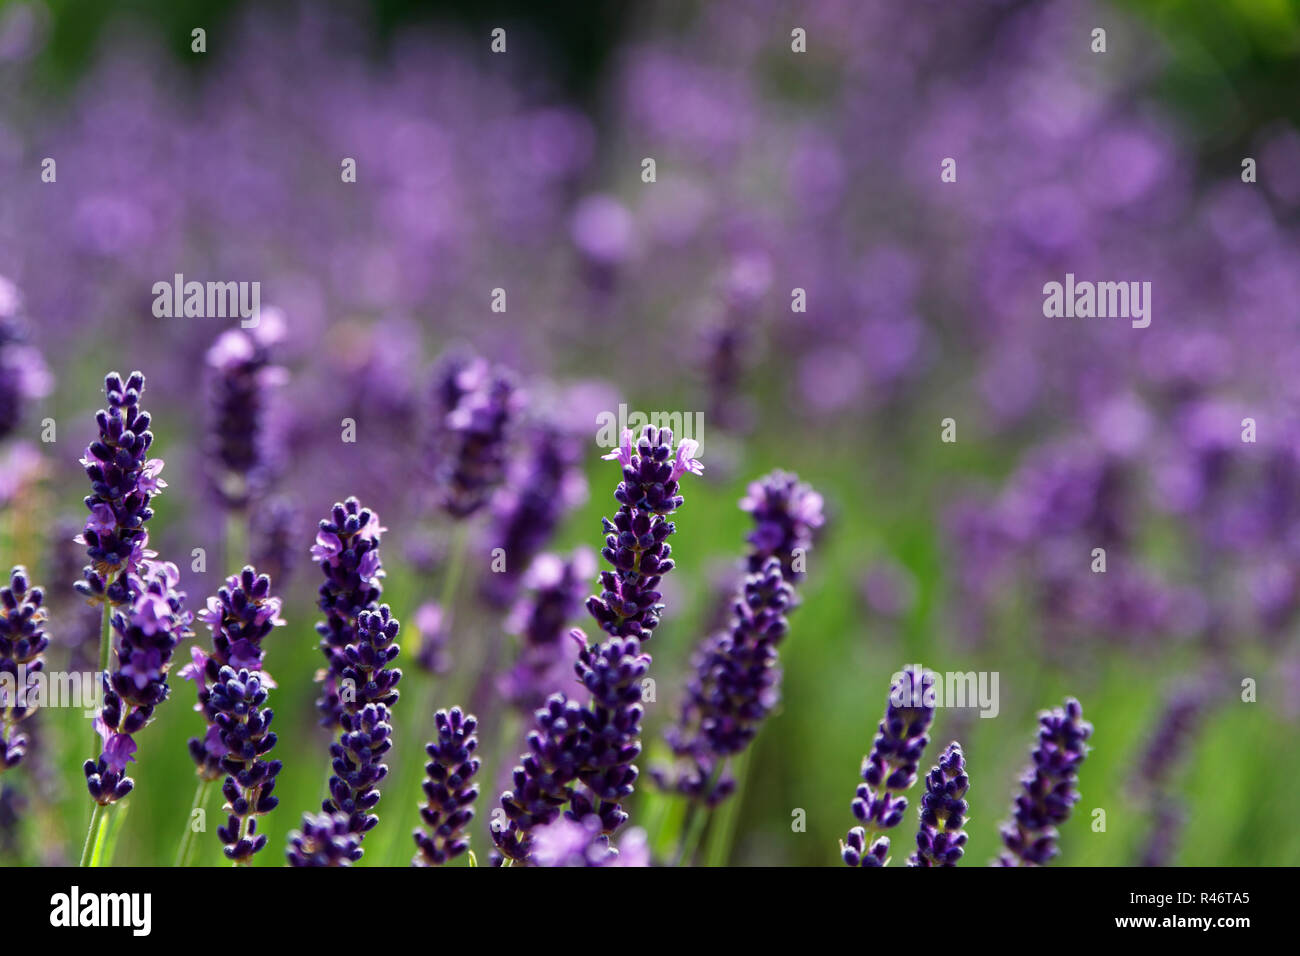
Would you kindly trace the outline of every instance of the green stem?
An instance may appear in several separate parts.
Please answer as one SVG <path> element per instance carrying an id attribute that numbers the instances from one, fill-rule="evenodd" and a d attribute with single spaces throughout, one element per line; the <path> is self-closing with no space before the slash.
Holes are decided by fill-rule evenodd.
<path id="1" fill-rule="evenodd" d="M 80 866 L 84 868 L 97 865 L 96 858 L 99 854 L 103 840 L 104 830 L 103 826 L 106 808 L 103 804 L 95 803 L 80 862 Z"/>
<path id="2" fill-rule="evenodd" d="M 187 867 L 191 865 L 191 861 L 197 841 L 193 825 L 194 816 L 196 811 L 205 806 L 212 786 L 213 781 L 201 779 L 198 783 L 190 811 L 186 818 L 184 832 L 179 845 L 175 863 L 175 867 Z"/>
<path id="3" fill-rule="evenodd" d="M 248 551 L 248 511 L 240 509 L 227 511 L 225 531 L 225 563 L 228 574 L 236 574 L 250 558 Z"/>
<path id="4" fill-rule="evenodd" d="M 714 825 L 710 832 L 706 848 L 705 861 L 706 865 L 712 867 L 725 866 L 729 859 L 739 818 L 740 805 L 745 793 L 745 787 L 753 744 L 736 757 L 732 765 L 732 771 L 735 782 L 735 789 L 730 798 L 723 803 L 714 814 Z"/>
<path id="5" fill-rule="evenodd" d="M 708 809 L 703 799 L 692 799 L 689 804 L 685 822 L 674 866 L 689 865 L 693 859 L 705 827 L 714 813 Z M 705 798 L 712 793 L 723 772 L 725 761 L 719 759 L 710 774 L 703 793 Z"/>

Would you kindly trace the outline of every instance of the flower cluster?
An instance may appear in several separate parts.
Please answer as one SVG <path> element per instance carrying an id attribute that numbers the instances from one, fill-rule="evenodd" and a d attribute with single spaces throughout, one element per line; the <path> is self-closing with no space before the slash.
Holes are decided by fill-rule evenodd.
<path id="1" fill-rule="evenodd" d="M 349 830 L 360 839 L 377 824 L 379 818 L 371 812 L 381 798 L 377 786 L 387 776 L 388 768 L 381 760 L 392 747 L 391 707 L 399 697 L 396 688 L 402 672 L 390 666 L 401 650 L 396 642 L 401 626 L 386 604 L 373 611 L 363 611 L 358 615 L 355 641 L 344 649 L 342 656 L 344 663 L 339 675 L 340 736 L 330 747 L 333 773 L 329 781 L 329 796 L 322 804 L 324 813 L 345 813 Z"/>
<path id="2" fill-rule="evenodd" d="M 256 516 L 252 524 L 251 558 L 253 564 L 277 582 L 277 586 L 283 591 L 298 561 L 299 555 L 298 544 L 301 520 L 299 509 L 291 502 L 283 498 L 276 497 L 258 504 Z"/>
<path id="3" fill-rule="evenodd" d="M 581 705 L 556 692 L 534 715 L 534 725 L 527 738 L 528 749 L 512 772 L 513 786 L 501 794 L 500 801 L 506 820 L 493 822 L 492 835 L 498 854 L 497 863 L 504 857 L 516 862 L 527 862 L 532 848 L 532 832 L 535 828 L 553 822 L 574 796 L 574 784 L 584 764 L 586 745 L 584 727 L 586 715 Z"/>
<path id="4" fill-rule="evenodd" d="M 9 584 L 0 589 L 0 773 L 15 766 L 26 756 L 29 738 L 18 730 L 18 725 L 35 710 L 29 697 L 37 691 L 36 674 L 44 668 L 44 653 L 50 643 L 44 629 L 48 614 L 44 604 L 44 592 L 40 587 L 32 587 L 25 567 L 17 566 L 11 570 Z"/>
<path id="5" fill-rule="evenodd" d="M 920 825 L 917 836 L 917 848 L 908 861 L 908 866 L 923 867 L 955 866 L 962 856 L 968 835 L 962 830 L 969 807 L 965 799 L 969 786 L 969 779 L 966 773 L 964 756 L 960 744 L 955 741 L 948 745 L 936 766 L 932 768 L 925 781 L 926 791 L 920 801 Z"/>
<path id="6" fill-rule="evenodd" d="M 628 831 L 617 848 L 613 846 L 598 817 L 589 816 L 579 819 L 561 818 L 537 829 L 534 835 L 534 846 L 531 862 L 540 867 L 649 867 L 649 848 L 644 831 L 637 828 Z"/>
<path id="7" fill-rule="evenodd" d="M 552 422 L 540 422 L 529 428 L 522 444 L 522 453 L 507 482 L 492 501 L 492 523 L 488 533 L 489 547 L 502 549 L 505 556 L 505 570 L 484 577 L 482 591 L 485 598 L 496 607 L 505 606 L 514 598 L 520 582 L 521 571 L 527 568 L 549 540 L 565 513 L 586 499 L 586 481 L 577 465 L 577 448 L 572 436 Z"/>
<path id="8" fill-rule="evenodd" d="M 360 859 L 363 854 L 358 836 L 350 830 L 347 814 L 339 813 L 304 814 L 301 828 L 290 832 L 287 854 L 289 865 L 296 867 L 329 867 L 346 866 Z"/>
<path id="9" fill-rule="evenodd" d="M 751 515 L 756 526 L 747 539 L 751 547 L 747 559 L 749 572 L 760 572 L 769 557 L 776 556 L 780 561 L 783 575 L 788 582 L 796 583 L 802 579 L 806 566 L 806 556 L 812 545 L 815 532 L 824 524 L 823 497 L 794 474 L 777 470 L 751 483 L 739 507 Z"/>
<path id="10" fill-rule="evenodd" d="M 722 801 L 734 788 L 734 781 L 721 778 L 719 762 L 745 749 L 757 734 L 758 728 L 779 701 L 781 673 L 778 662 L 778 647 L 788 630 L 786 613 L 793 602 L 793 591 L 783 578 L 780 559 L 771 555 L 759 572 L 748 575 L 733 603 L 730 628 L 707 639 L 695 654 L 693 677 L 689 680 L 678 721 L 664 732 L 673 753 L 688 766 L 674 778 L 659 768 L 654 774 L 657 783 L 712 805 Z"/>
<path id="11" fill-rule="evenodd" d="M 891 687 L 889 704 L 881 721 L 871 750 L 862 763 L 862 778 L 851 806 L 852 814 L 862 825 L 850 829 L 842 848 L 842 857 L 849 866 L 882 866 L 887 862 L 890 840 L 881 833 L 899 824 L 909 803 L 903 794 L 915 783 L 920 759 L 929 741 L 928 730 L 934 716 L 933 689 L 935 674 L 909 666 L 899 674 Z"/>
<path id="12" fill-rule="evenodd" d="M 211 426 L 209 432 L 209 479 L 219 499 L 227 508 L 238 509 L 246 507 L 255 493 L 265 464 L 264 431 L 269 389 L 285 380 L 284 370 L 270 364 L 270 348 L 283 334 L 283 322 L 273 310 L 266 310 L 253 330 L 233 329 L 222 332 L 206 355 L 210 376 Z"/>
<path id="13" fill-rule="evenodd" d="M 662 595 L 657 589 L 663 575 L 673 570 L 672 550 L 666 539 L 677 530 L 669 518 L 685 501 L 678 491 L 678 482 L 683 473 L 702 474 L 703 466 L 694 456 L 699 443 L 688 439 L 679 442 L 674 453 L 672 430 L 648 425 L 635 445 L 632 431 L 625 429 L 619 449 L 603 457 L 621 462 L 623 476 L 614 494 L 620 506 L 613 520 L 602 519 L 606 538 L 601 554 L 614 570 L 601 572 L 602 594 L 587 599 L 587 608 L 599 626 L 611 636 L 632 636 L 644 641 L 649 640 L 659 622 Z"/>
<path id="14" fill-rule="evenodd" d="M 339 725 L 342 712 L 338 683 L 348 663 L 346 649 L 357 642 L 358 618 L 363 611 L 376 609 L 382 592 L 381 580 L 384 575 L 379 552 L 379 542 L 384 530 L 376 514 L 353 497 L 334 505 L 330 517 L 322 519 L 311 553 L 326 578 L 319 590 L 318 604 L 326 619 L 315 626 L 328 667 L 321 676 L 322 688 L 317 704 L 321 725 L 332 728 Z"/>
<path id="15" fill-rule="evenodd" d="M 436 471 L 441 505 L 452 518 L 463 519 L 479 511 L 502 480 L 505 470 L 508 432 L 518 411 L 519 396 L 511 375 L 479 358 L 460 358 L 446 365 L 437 389 L 440 414 Z"/>
<path id="16" fill-rule="evenodd" d="M 153 441 L 149 414 L 138 405 L 146 383 L 143 375 L 135 371 L 124 381 L 116 371 L 106 376 L 104 387 L 109 408 L 96 414 L 100 436 L 87 447 L 81 462 L 90 481 L 92 494 L 84 499 L 90 513 L 78 542 L 85 545 L 90 562 L 76 588 L 88 598 L 117 606 L 126 603 L 130 593 L 125 578 L 145 559 L 154 556 L 147 550 L 148 536 L 145 524 L 152 516 L 151 500 L 167 485 L 160 477 L 164 464 L 161 459 L 146 457 Z"/>
<path id="17" fill-rule="evenodd" d="M 1058 853 L 1056 826 L 1065 822 L 1078 798 L 1077 773 L 1089 750 L 1086 741 L 1091 737 L 1092 725 L 1082 719 L 1082 707 L 1076 699 L 1068 698 L 1064 707 L 1041 713 L 1037 745 L 1032 752 L 1032 764 L 1021 778 L 1022 792 L 1015 797 L 1012 818 L 1000 830 L 1006 851 L 996 861 L 1003 866 L 1044 865 Z"/>
<path id="18" fill-rule="evenodd" d="M 179 676 L 187 680 L 196 680 L 198 687 L 197 709 L 203 712 L 209 726 L 203 739 L 191 738 L 188 746 L 201 778 L 208 780 L 220 779 L 227 771 L 222 763 L 229 746 L 222 742 L 211 700 L 212 687 L 219 683 L 223 670 L 246 671 L 259 675 L 259 684 L 264 687 L 274 687 L 266 675 L 261 674 L 263 654 L 262 643 L 274 628 L 285 624 L 280 617 L 281 601 L 270 594 L 270 577 L 264 574 L 259 575 L 253 567 L 247 565 L 239 574 L 230 576 L 215 596 L 209 597 L 206 608 L 196 616 L 212 631 L 212 647 L 209 653 L 196 646 L 191 649 L 191 662 L 179 670 Z"/>
<path id="19" fill-rule="evenodd" d="M 116 669 L 103 673 L 104 705 L 95 725 L 105 744 L 97 761 L 87 760 L 83 766 L 90 795 L 103 806 L 121 799 L 135 786 L 133 780 L 125 775 L 126 763 L 133 761 L 136 747 L 133 737 L 152 720 L 156 707 L 169 697 L 167 677 L 177 643 L 190 635 L 191 613 L 184 609 L 185 594 L 177 589 L 180 574 L 174 564 L 146 560 L 125 577 L 129 603 L 112 614 L 111 625 L 116 635 Z"/>
<path id="20" fill-rule="evenodd" d="M 522 646 L 514 667 L 500 678 L 499 689 L 504 697 L 530 714 L 553 692 L 571 684 L 576 660 L 574 643 L 565 639 L 573 616 L 581 605 L 589 583 L 595 572 L 595 557 L 591 549 L 579 547 L 567 559 L 551 553 L 543 553 L 536 558 L 523 579 L 525 594 L 514 604 L 505 629 L 519 638 Z"/>
<path id="21" fill-rule="evenodd" d="M 228 773 L 222 789 L 229 815 L 226 823 L 217 829 L 226 857 L 239 863 L 246 862 L 266 845 L 267 837 L 257 832 L 257 817 L 273 810 L 279 803 L 273 792 L 282 761 L 264 759 L 277 742 L 276 734 L 270 730 L 274 712 L 264 706 L 267 699 L 265 678 L 260 671 L 227 667 L 222 668 L 209 694 L 205 709 L 211 714 L 217 734 L 216 747 L 209 745 L 208 751 L 219 753 L 221 766 Z"/>
<path id="22" fill-rule="evenodd" d="M 426 829 L 417 829 L 412 836 L 418 849 L 412 864 L 419 866 L 442 865 L 465 852 L 470 844 L 465 830 L 474 817 L 473 804 L 479 793 L 479 786 L 470 782 L 480 768 L 480 760 L 475 754 L 478 744 L 476 733 L 477 719 L 455 707 L 450 711 L 440 710 L 433 715 L 438 738 L 425 746 L 430 759 L 425 768 L 427 779 L 423 785 L 426 801 L 419 811 Z"/>

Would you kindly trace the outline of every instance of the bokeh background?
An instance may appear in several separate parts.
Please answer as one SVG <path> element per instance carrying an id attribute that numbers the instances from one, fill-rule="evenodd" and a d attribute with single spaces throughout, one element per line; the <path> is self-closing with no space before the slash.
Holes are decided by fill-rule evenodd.
<path id="1" fill-rule="evenodd" d="M 298 564 L 283 581 L 288 623 L 267 647 L 284 769 L 260 865 L 280 865 L 286 832 L 319 803 L 328 767 L 326 736 L 314 724 L 317 572 L 305 553 L 328 504 L 354 493 L 384 516 L 387 600 L 406 624 L 439 589 L 447 529 L 428 508 L 419 467 L 432 412 L 430 366 L 450 344 L 468 345 L 520 375 L 530 412 L 578 435 L 590 496 L 567 515 L 551 546 L 596 545 L 618 474 L 593 441 L 595 414 L 619 407 L 705 413 L 704 477 L 687 488 L 656 657 L 646 743 L 672 718 L 692 648 L 717 621 L 749 521 L 735 506 L 749 481 L 775 467 L 796 471 L 826 497 L 828 515 L 783 652 L 783 704 L 754 745 L 745 786 L 701 858 L 738 864 L 832 864 L 892 674 L 905 664 L 1000 673 L 999 716 L 941 709 L 933 737 L 962 739 L 972 779 L 969 866 L 990 859 L 1041 709 L 1076 695 L 1096 728 L 1076 813 L 1063 831 L 1061 864 L 1275 865 L 1300 863 L 1300 829 L 1289 825 L 1300 692 L 1300 458 L 1297 454 L 1300 5 L 1283 0 L 1078 2 L 548 3 L 9 2 L 0 2 L 0 275 L 13 282 L 45 374 L 29 376 L 15 429 L 0 442 L 1 565 L 26 562 L 51 591 L 56 662 L 86 654 L 87 624 L 70 589 L 85 483 L 79 464 L 108 369 L 143 370 L 169 487 L 156 506 L 153 546 L 179 564 L 194 608 L 218 586 L 224 522 L 206 481 L 204 355 L 223 328 L 218 320 L 153 318 L 151 285 L 172 277 L 256 280 L 288 325 L 275 361 L 289 373 L 272 410 L 267 496 L 297 514 Z M 40 714 L 31 758 L 0 780 L 0 858 L 7 864 L 75 863 L 90 810 L 80 771 L 87 728 L 74 714 Z M 190 685 L 178 680 L 156 723 L 142 733 L 118 863 L 170 864 L 195 785 L 185 740 L 200 731 Z M 1044 319 L 1041 286 L 1066 274 L 1154 283 L 1153 323 Z M 421 756 L 399 746 L 363 866 L 409 861 Z M 513 653 L 500 611 L 475 600 L 491 532 L 479 521 L 448 654 L 453 668 L 471 643 Z M 403 740 L 416 705 L 455 683 L 408 666 L 395 716 Z M 506 751 L 507 731 L 489 749 L 475 842 L 481 853 Z M 194 547 L 214 556 L 205 575 L 186 569 Z M 508 53 L 490 54 L 488 30 L 507 29 Z M 1107 574 L 1090 573 L 1092 548 L 1107 548 Z M 358 182 L 340 183 L 341 158 L 357 159 Z M 342 418 L 357 420 L 357 444 L 338 441 Z M 943 158 L 957 158 L 957 183 L 939 182 Z M 40 182 L 42 158 L 57 159 L 57 183 Z M 792 28 L 807 30 L 808 53 L 791 53 Z M 190 52 L 193 27 L 207 30 L 207 53 Z M 508 312 L 490 311 L 494 287 L 508 290 Z M 1090 51 L 1093 28 L 1107 30 L 1106 53 Z M 807 290 L 807 312 L 791 312 L 793 288 Z M 57 442 L 40 442 L 42 419 L 57 422 Z M 641 181 L 642 158 L 656 159 L 657 182 Z M 1243 158 L 1257 161 L 1258 182 L 1242 182 Z M 632 821 L 650 816 L 645 780 Z M 221 860 L 210 833 L 203 862 Z M 894 853 L 911 842 L 910 813 Z M 958 441 L 939 440 L 950 416 Z"/>

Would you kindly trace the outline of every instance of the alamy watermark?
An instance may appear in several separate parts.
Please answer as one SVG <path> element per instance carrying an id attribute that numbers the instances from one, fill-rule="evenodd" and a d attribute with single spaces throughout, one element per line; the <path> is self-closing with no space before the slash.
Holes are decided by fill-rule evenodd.
<path id="1" fill-rule="evenodd" d="M 890 702 L 897 707 L 924 706 L 934 708 L 978 708 L 980 718 L 995 718 L 1000 711 L 999 693 L 1000 673 L 996 671 L 947 672 L 923 671 L 919 664 L 914 669 L 895 673 L 891 679 Z"/>
<path id="2" fill-rule="evenodd" d="M 1127 281 L 1077 282 L 1073 273 L 1067 273 L 1064 284 L 1052 280 L 1043 286 L 1043 315 L 1049 318 L 1129 318 L 1133 328 L 1145 328 L 1150 325 L 1152 316 L 1152 282 Z"/>
<path id="3" fill-rule="evenodd" d="M 602 411 L 596 415 L 597 432 L 596 443 L 598 447 L 611 449 L 619 447 L 624 430 L 631 430 L 637 437 L 647 424 L 659 428 L 670 428 L 677 440 L 689 439 L 695 441 L 701 450 L 704 444 L 704 412 L 668 412 L 660 411 L 647 413 L 637 410 L 629 411 L 626 403 L 621 403 L 616 411 Z"/>
<path id="4" fill-rule="evenodd" d="M 154 298 L 152 310 L 156 318 L 239 318 L 242 328 L 256 328 L 260 320 L 260 281 L 212 281 L 206 282 L 186 281 L 182 273 L 176 273 L 171 281 L 158 281 L 152 287 Z"/>
<path id="5" fill-rule="evenodd" d="M 95 717 L 103 707 L 102 672 L 28 670 L 27 664 L 19 664 L 15 673 L 0 672 L 0 710 L 5 706 L 36 709 L 69 707 L 82 709 L 87 718 Z"/>

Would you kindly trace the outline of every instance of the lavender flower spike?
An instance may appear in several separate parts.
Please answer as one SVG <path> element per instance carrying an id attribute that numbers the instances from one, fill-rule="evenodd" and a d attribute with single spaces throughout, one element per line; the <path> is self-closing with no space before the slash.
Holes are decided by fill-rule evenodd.
<path id="1" fill-rule="evenodd" d="M 1056 826 L 1066 821 L 1079 796 L 1077 789 L 1077 771 L 1090 749 L 1086 744 L 1092 732 L 1092 725 L 1082 719 L 1082 707 L 1076 699 L 1068 698 L 1064 707 L 1041 713 L 1037 746 L 1032 752 L 1032 764 L 1021 778 L 1022 792 L 1015 799 L 1012 818 L 1000 830 L 1006 850 L 995 863 L 1002 866 L 1043 865 L 1058 854 Z"/>
<path id="2" fill-rule="evenodd" d="M 959 743 L 951 742 L 926 778 L 926 794 L 921 798 L 920 826 L 917 836 L 917 849 L 908 860 L 908 865 L 915 867 L 946 867 L 956 865 L 964 853 L 967 835 L 962 828 L 969 808 L 965 798 L 969 788 L 969 779 L 965 770 L 964 756 Z"/>
<path id="3" fill-rule="evenodd" d="M 740 508 L 750 514 L 756 525 L 748 538 L 751 548 L 748 558 L 748 569 L 751 573 L 760 571 L 768 558 L 774 556 L 780 559 L 784 578 L 793 584 L 801 580 L 805 569 L 807 552 L 811 548 L 815 533 L 824 523 L 822 496 L 792 473 L 776 470 L 750 484 L 746 495 L 740 502 Z"/>
<path id="4" fill-rule="evenodd" d="M 81 462 L 90 481 L 92 494 L 84 499 L 90 514 L 77 541 L 85 545 L 90 562 L 76 588 L 93 601 L 105 601 L 117 607 L 128 602 L 126 578 L 143 560 L 154 556 L 147 550 L 148 536 L 144 525 L 152 516 L 151 500 L 167 485 L 160 477 L 164 461 L 147 456 L 153 441 L 149 414 L 138 406 L 146 383 L 143 374 L 134 371 L 124 382 L 116 371 L 104 379 L 109 409 L 97 412 L 99 437 L 87 447 Z"/>
<path id="5" fill-rule="evenodd" d="M 267 699 L 265 676 L 260 671 L 227 667 L 222 668 L 208 698 L 208 707 L 214 718 L 223 768 L 228 773 L 222 789 L 229 815 L 226 824 L 217 828 L 227 858 L 243 864 L 266 845 L 266 835 L 257 833 L 257 817 L 268 813 L 278 805 L 278 798 L 272 795 L 276 778 L 282 767 L 281 761 L 263 759 L 276 744 L 276 734 L 270 730 L 274 712 L 264 706 Z"/>
<path id="6" fill-rule="evenodd" d="M 44 397 L 51 387 L 51 378 L 40 353 L 27 342 L 26 324 L 20 317 L 21 303 L 18 291 L 8 280 L 0 275 L 0 442 L 17 430 L 22 421 L 24 408 L 29 399 Z"/>
<path id="7" fill-rule="evenodd" d="M 237 509 L 246 507 L 256 490 L 266 463 L 263 445 L 264 421 L 269 389 L 285 380 L 284 369 L 270 365 L 270 347 L 283 335 L 283 322 L 274 310 L 266 310 L 253 330 L 231 329 L 222 333 L 207 353 L 206 359 L 210 372 L 212 426 L 209 435 L 210 483 L 226 508 Z"/>
<path id="8" fill-rule="evenodd" d="M 377 786 L 388 774 L 388 766 L 380 761 L 391 748 L 390 708 L 399 696 L 395 688 L 402 672 L 389 666 L 400 652 L 396 640 L 401 626 L 386 604 L 375 611 L 362 611 L 358 617 L 356 641 L 345 649 L 343 656 L 346 663 L 340 674 L 340 737 L 330 748 L 334 773 L 329 782 L 329 798 L 321 805 L 325 813 L 342 812 L 348 816 L 348 828 L 360 839 L 379 822 L 372 811 L 381 798 Z"/>
<path id="9" fill-rule="evenodd" d="M 478 785 L 469 783 L 480 768 L 480 760 L 475 754 L 478 743 L 476 735 L 477 719 L 455 707 L 451 711 L 439 710 L 434 716 L 438 739 L 425 745 L 430 761 L 425 768 L 428 779 L 422 784 L 427 801 L 421 809 L 421 817 L 427 829 L 417 829 L 413 835 L 417 848 L 413 863 L 416 867 L 443 865 L 466 851 L 470 843 L 464 831 L 474 817 L 473 804 L 479 793 Z"/>
<path id="10" fill-rule="evenodd" d="M 638 827 L 627 832 L 617 849 L 609 840 L 598 817 L 589 816 L 580 820 L 564 817 L 537 830 L 532 860 L 535 865 L 543 867 L 648 867 L 650 854 L 645 832 Z"/>
<path id="11" fill-rule="evenodd" d="M 125 773 L 127 763 L 133 761 L 136 750 L 135 735 L 152 720 L 156 707 L 170 695 L 167 679 L 176 645 L 190 634 L 191 613 L 184 609 L 185 594 L 177 589 L 180 574 L 174 564 L 144 560 L 136 571 L 128 574 L 124 583 L 130 599 L 125 609 L 115 610 L 110 623 L 117 636 L 117 669 L 103 674 L 104 703 L 95 727 L 105 741 L 99 760 L 84 763 L 88 790 L 97 803 L 106 805 L 123 799 L 135 785 Z"/>
<path id="12" fill-rule="evenodd" d="M 360 838 L 350 830 L 347 814 L 305 814 L 301 829 L 290 832 L 287 856 L 290 865 L 296 867 L 324 867 L 347 866 L 361 858 Z"/>
<path id="13" fill-rule="evenodd" d="M 36 674 L 44 668 L 44 652 L 49 644 L 44 629 L 48 614 L 44 604 L 44 592 L 40 587 L 31 587 L 29 575 L 23 566 L 12 568 L 8 585 L 0 590 L 0 773 L 17 765 L 25 756 L 29 741 L 27 736 L 18 731 L 18 725 L 36 709 L 29 698 L 38 693 Z"/>
<path id="14" fill-rule="evenodd" d="M 787 611 L 794 602 L 793 591 L 783 578 L 780 559 L 770 555 L 760 571 L 747 576 L 733 603 L 730 628 L 707 639 L 695 656 L 693 671 L 677 723 L 669 727 L 664 735 L 675 755 L 686 765 L 684 771 L 675 776 L 660 768 L 653 771 L 656 782 L 712 806 L 724 800 L 734 789 L 734 780 L 719 778 L 709 786 L 718 763 L 744 750 L 755 737 L 763 721 L 779 702 L 781 673 L 778 662 L 778 647 L 788 631 Z"/>
<path id="15" fill-rule="evenodd" d="M 453 518 L 464 519 L 478 512 L 501 481 L 505 471 L 507 435 L 517 413 L 520 399 L 512 378 L 503 370 L 491 367 L 486 361 L 476 358 L 450 367 L 451 381 L 438 388 L 442 401 L 454 400 L 454 405 L 447 405 L 441 434 L 445 447 L 440 451 L 437 466 L 442 506 Z"/>
<path id="16" fill-rule="evenodd" d="M 376 609 L 382 592 L 381 580 L 384 575 L 379 553 L 379 542 L 384 530 L 376 514 L 353 497 L 334 505 L 330 517 L 322 520 L 311 552 L 313 560 L 320 564 L 325 580 L 319 590 L 318 604 L 326 619 L 316 627 L 328 668 L 320 675 L 322 690 L 317 703 L 321 725 L 333 728 L 339 726 L 342 710 L 337 683 L 347 665 L 346 648 L 356 642 L 358 617 L 363 611 Z"/>
<path id="17" fill-rule="evenodd" d="M 685 501 L 678 491 L 678 480 L 684 473 L 703 474 L 703 465 L 693 457 L 699 445 L 691 440 L 683 440 L 674 451 L 672 430 L 647 426 L 635 447 L 631 430 L 624 430 L 621 447 L 603 458 L 619 460 L 624 475 L 614 494 L 620 506 L 613 520 L 602 519 L 606 537 L 602 554 L 614 570 L 601 572 L 602 594 L 588 598 L 587 608 L 600 627 L 612 636 L 633 636 L 645 642 L 652 636 L 662 610 L 658 588 L 663 575 L 672 570 L 671 547 L 666 540 L 677 530 L 669 518 Z"/>
<path id="18" fill-rule="evenodd" d="M 859 785 L 851 807 L 853 815 L 864 825 L 851 829 L 842 845 L 842 857 L 847 865 L 875 867 L 887 864 L 890 839 L 882 834 L 900 823 L 909 802 L 903 794 L 915 783 L 919 763 L 929 739 L 927 732 L 934 715 L 933 697 L 934 673 L 909 666 L 903 670 L 891 686 L 889 703 L 882 719 L 871 751 L 863 761 L 862 770 L 863 783 Z"/>
<path id="19" fill-rule="evenodd" d="M 198 687 L 196 709 L 203 712 L 208 725 L 204 738 L 191 738 L 188 745 L 199 776 L 206 780 L 219 780 L 228 773 L 223 760 L 229 752 L 217 724 L 216 713 L 211 706 L 211 689 L 222 681 L 222 672 L 227 669 L 260 674 L 259 685 L 273 689 L 274 684 L 267 675 L 261 674 L 263 657 L 262 642 L 274 629 L 285 624 L 280 617 L 281 600 L 270 594 L 270 578 L 249 566 L 236 575 L 230 576 L 215 596 L 209 597 L 206 609 L 197 616 L 212 632 L 212 648 L 208 653 L 195 646 L 191 650 L 191 662 L 180 669 L 179 676 L 187 680 L 196 680 Z"/>

